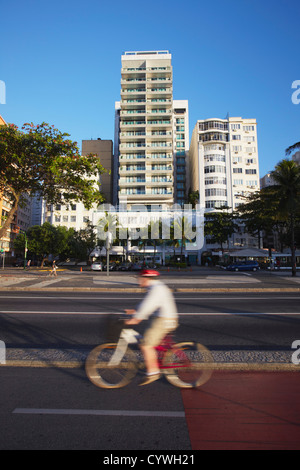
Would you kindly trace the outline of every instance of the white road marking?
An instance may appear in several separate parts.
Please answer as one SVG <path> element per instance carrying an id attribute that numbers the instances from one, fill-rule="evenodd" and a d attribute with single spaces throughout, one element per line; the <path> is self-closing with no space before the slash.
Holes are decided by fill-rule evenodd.
<path id="1" fill-rule="evenodd" d="M 300 315 L 300 312 L 179 312 L 179 315 L 200 316 L 216 316 L 223 315 L 221 316 L 246 315 L 275 315 L 279 316 L 286 315 Z M 65 311 L 35 311 L 31 310 L 29 311 L 25 311 L 15 310 L 17 311 L 9 310 L 0 310 L 0 314 L 38 314 L 61 315 L 100 315 L 98 316 L 107 315 L 119 315 L 123 312 L 116 313 L 108 312 L 87 312 Z"/>
<path id="2" fill-rule="evenodd" d="M 15 408 L 12 413 L 15 414 L 40 414 L 63 415 L 94 415 L 98 416 L 135 417 L 154 417 L 177 418 L 185 418 L 185 412 L 169 411 L 150 411 L 122 410 L 103 410 L 81 409 L 48 409 L 26 408 Z"/>
<path id="3" fill-rule="evenodd" d="M 222 297 L 216 296 L 204 297 L 197 292 L 195 292 L 194 296 L 190 297 L 182 297 L 183 293 L 174 293 L 176 298 L 178 295 L 178 300 L 208 300 L 212 301 L 219 300 L 263 300 L 300 300 L 300 295 L 296 296 L 276 296 L 276 298 L 272 292 L 269 296 L 263 296 L 260 294 L 255 292 L 250 296 L 239 296 L 241 297 L 231 296 Z M 50 301 L 53 300 L 72 300 L 76 302 L 78 300 L 114 300 L 140 300 L 144 298 L 144 296 L 134 297 L 122 297 L 121 295 L 116 298 L 115 296 L 110 296 L 106 297 L 102 296 L 98 296 L 94 297 L 89 294 L 83 297 L 75 295 L 76 296 L 53 296 L 49 295 L 43 296 L 27 296 L 4 295 L 0 295 L 0 299 L 19 299 L 26 300 L 28 299 L 33 300 L 46 299 Z"/>
<path id="4" fill-rule="evenodd" d="M 49 278 L 42 282 L 35 284 L 34 285 L 35 288 L 41 288 L 46 287 L 55 283 L 61 282 L 63 279 L 63 281 L 67 281 L 73 278 L 71 277 L 65 277 L 64 279 L 58 278 L 54 278 L 56 279 L 50 278 L 50 280 L 48 275 L 47 277 Z M 27 287 L 31 287 L 33 286 L 29 286 Z"/>

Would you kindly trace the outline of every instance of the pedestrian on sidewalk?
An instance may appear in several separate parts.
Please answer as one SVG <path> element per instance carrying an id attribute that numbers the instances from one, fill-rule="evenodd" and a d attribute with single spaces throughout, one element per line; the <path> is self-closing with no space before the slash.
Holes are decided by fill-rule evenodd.
<path id="1" fill-rule="evenodd" d="M 54 259 L 52 266 L 52 270 L 49 275 L 51 277 L 53 274 L 56 278 L 57 276 L 57 268 L 55 260 Z"/>

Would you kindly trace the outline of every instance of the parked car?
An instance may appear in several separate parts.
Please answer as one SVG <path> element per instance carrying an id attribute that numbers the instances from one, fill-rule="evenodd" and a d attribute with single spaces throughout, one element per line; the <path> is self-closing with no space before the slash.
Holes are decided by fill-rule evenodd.
<path id="1" fill-rule="evenodd" d="M 247 261 L 243 262 L 238 262 L 230 264 L 226 269 L 230 271 L 237 271 L 235 272 L 242 271 L 256 271 L 260 269 L 259 263 L 255 261 Z"/>
<path id="2" fill-rule="evenodd" d="M 142 270 L 142 266 L 139 264 L 135 263 L 131 266 L 131 270 L 134 271 L 138 271 Z"/>
<path id="3" fill-rule="evenodd" d="M 109 271 L 113 271 L 117 270 L 117 268 L 116 264 L 109 264 Z M 107 271 L 107 265 L 104 265 L 104 271 Z"/>
<path id="4" fill-rule="evenodd" d="M 120 271 L 129 271 L 131 268 L 131 264 L 129 263 L 123 263 L 119 265 L 118 264 L 117 270 Z"/>
<path id="5" fill-rule="evenodd" d="M 101 271 L 103 270 L 103 266 L 101 262 L 96 261 L 92 263 L 91 268 L 94 271 Z"/>

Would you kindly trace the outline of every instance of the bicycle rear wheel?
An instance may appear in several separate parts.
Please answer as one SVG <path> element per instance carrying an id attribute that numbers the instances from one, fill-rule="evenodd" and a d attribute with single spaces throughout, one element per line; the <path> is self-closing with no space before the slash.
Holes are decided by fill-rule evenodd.
<path id="1" fill-rule="evenodd" d="M 118 343 L 105 343 L 93 349 L 88 356 L 86 360 L 85 367 L 86 373 L 91 382 L 98 387 L 105 388 L 120 388 L 126 386 L 133 378 L 136 375 L 137 371 L 136 357 L 133 351 L 128 347 L 120 362 L 114 364 L 113 357 Z"/>
<path id="2" fill-rule="evenodd" d="M 174 345 L 165 355 L 163 362 L 163 371 L 168 381 L 173 385 L 183 388 L 196 388 L 206 383 L 210 378 L 213 372 L 212 364 L 213 360 L 211 353 L 207 348 L 199 343 L 193 342 L 182 342 Z"/>

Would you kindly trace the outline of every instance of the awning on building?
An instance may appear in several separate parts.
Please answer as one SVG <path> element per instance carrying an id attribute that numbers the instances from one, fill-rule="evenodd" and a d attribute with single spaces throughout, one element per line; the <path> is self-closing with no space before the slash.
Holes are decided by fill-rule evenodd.
<path id="1" fill-rule="evenodd" d="M 267 250 L 256 249 L 248 248 L 244 248 L 246 249 L 242 249 L 231 252 L 229 254 L 230 257 L 247 258 L 252 258 L 265 257 L 269 257 L 269 251 Z"/>

